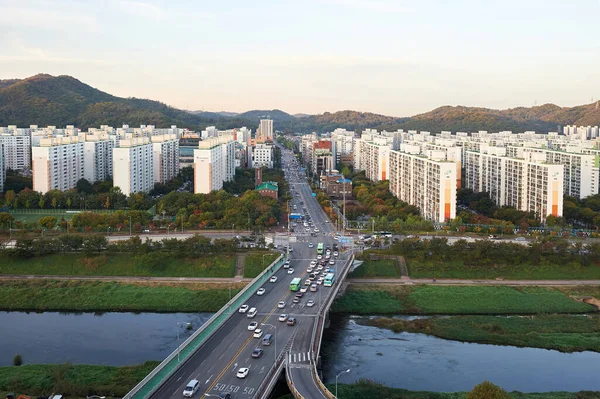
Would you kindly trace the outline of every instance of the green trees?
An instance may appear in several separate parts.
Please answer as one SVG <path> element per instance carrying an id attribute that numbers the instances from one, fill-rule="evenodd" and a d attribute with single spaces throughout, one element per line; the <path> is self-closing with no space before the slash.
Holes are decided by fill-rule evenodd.
<path id="1" fill-rule="evenodd" d="M 480 384 L 476 385 L 472 391 L 467 393 L 466 399 L 511 399 L 511 396 L 504 390 L 488 381 L 485 381 Z"/>

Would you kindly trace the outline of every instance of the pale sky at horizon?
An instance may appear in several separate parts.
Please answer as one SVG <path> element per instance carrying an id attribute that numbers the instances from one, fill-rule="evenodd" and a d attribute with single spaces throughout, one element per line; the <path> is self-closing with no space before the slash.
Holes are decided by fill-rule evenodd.
<path id="1" fill-rule="evenodd" d="M 241 112 L 253 109 L 281 109 L 290 113 L 319 113 L 350 109 L 404 117 L 428 111 L 444 104 L 501 108 L 549 103 L 570 107 L 600 99 L 600 0 L 561 1 L 557 0 L 453 1 L 333 0 L 270 1 L 96 0 L 67 1 L 55 0 L 0 0 L 0 79 L 23 78 L 40 73 L 71 76 L 116 96 L 150 98 L 182 109 Z"/>

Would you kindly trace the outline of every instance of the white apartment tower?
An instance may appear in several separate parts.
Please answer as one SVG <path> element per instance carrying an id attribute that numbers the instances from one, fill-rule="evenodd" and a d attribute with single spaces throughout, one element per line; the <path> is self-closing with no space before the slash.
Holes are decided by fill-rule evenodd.
<path id="1" fill-rule="evenodd" d="M 273 120 L 269 119 L 261 119 L 257 133 L 258 133 L 257 136 L 264 137 L 262 138 L 273 140 Z"/>
<path id="2" fill-rule="evenodd" d="M 153 159 L 154 169 L 153 173 L 155 182 L 165 183 L 171 180 L 177 176 L 179 172 L 179 141 L 175 134 L 164 134 L 166 135 L 154 136 L 151 137 L 153 149 Z"/>
<path id="3" fill-rule="evenodd" d="M 50 138 L 44 138 L 40 140 L 40 145 L 32 148 L 32 160 L 33 190 L 44 193 L 55 189 L 65 191 L 76 187 L 76 183 L 84 177 L 84 148 L 83 137 L 75 136 L 66 137 L 58 136 Z"/>
<path id="4" fill-rule="evenodd" d="M 262 167 L 269 168 L 273 168 L 274 165 L 273 160 L 273 146 L 269 144 L 264 144 L 260 143 L 252 147 L 248 147 L 251 148 L 251 168 L 258 168 Z"/>
<path id="5" fill-rule="evenodd" d="M 120 188 L 123 194 L 128 196 L 138 192 L 149 192 L 154 187 L 153 164 L 153 148 L 148 137 L 136 137 L 138 138 L 120 139 L 120 147 L 113 149 L 113 168 L 114 172 L 113 181 L 113 185 Z"/>
<path id="6" fill-rule="evenodd" d="M 22 170 L 31 168 L 31 137 L 28 135 L 15 133 L 4 133 L 0 134 L 0 143 L 2 143 L 4 148 L 3 152 L 4 156 L 4 165 L 5 169 Z M 28 130 L 26 129 L 17 129 L 20 130 Z"/>
<path id="7" fill-rule="evenodd" d="M 113 150 L 115 147 L 115 137 L 111 137 L 105 133 L 91 135 L 81 135 L 85 138 L 84 147 L 84 178 L 92 183 L 99 181 L 107 180 L 113 176 Z"/>
<path id="8" fill-rule="evenodd" d="M 4 192 L 5 174 L 4 157 L 4 150 L 3 152 L 4 145 L 1 141 L 0 144 L 0 192 Z"/>
<path id="9" fill-rule="evenodd" d="M 233 136 L 221 136 L 210 138 L 199 143 L 199 148 L 194 150 L 194 192 L 207 194 L 213 191 L 222 189 L 224 182 L 233 180 L 235 173 L 235 142 Z"/>
<path id="10" fill-rule="evenodd" d="M 416 153 L 403 152 L 391 150 L 389 154 L 389 164 L 390 168 L 389 177 L 390 184 L 389 189 L 397 198 L 419 208 L 422 216 L 426 219 L 442 223 L 455 218 L 456 214 L 457 162 L 447 161 L 444 153 L 440 151 L 429 151 L 429 156 L 418 155 L 420 149 L 416 147 L 406 149 Z"/>

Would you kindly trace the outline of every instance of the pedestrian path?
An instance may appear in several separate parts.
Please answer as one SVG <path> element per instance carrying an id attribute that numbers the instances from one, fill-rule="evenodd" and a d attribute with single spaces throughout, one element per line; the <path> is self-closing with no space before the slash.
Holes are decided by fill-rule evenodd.
<path id="1" fill-rule="evenodd" d="M 310 352 L 290 352 L 288 355 L 288 359 L 289 363 L 310 363 Z"/>

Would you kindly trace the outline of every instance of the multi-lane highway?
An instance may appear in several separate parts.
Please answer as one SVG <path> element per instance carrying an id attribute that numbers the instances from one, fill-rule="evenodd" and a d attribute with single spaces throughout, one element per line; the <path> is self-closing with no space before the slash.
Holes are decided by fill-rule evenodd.
<path id="1" fill-rule="evenodd" d="M 284 151 L 283 161 L 286 166 L 286 176 L 295 193 L 293 203 L 300 212 L 305 207 L 313 225 L 308 232 L 302 223 L 292 234 L 298 236 L 298 241 L 291 244 L 290 261 L 290 269 L 281 268 L 273 275 L 277 277 L 277 282 L 266 282 L 264 295 L 255 294 L 245 303 L 251 308 L 256 306 L 258 313 L 254 318 L 248 318 L 246 313 L 233 313 L 217 333 L 210 337 L 204 345 L 151 396 L 155 398 L 181 398 L 184 389 L 190 380 L 195 379 L 200 382 L 200 387 L 195 396 L 202 398 L 229 392 L 236 398 L 253 398 L 278 356 L 288 347 L 290 362 L 299 365 L 309 365 L 309 356 L 313 326 L 317 312 L 322 302 L 333 287 L 318 286 L 317 292 L 307 291 L 298 303 L 292 303 L 296 293 L 290 291 L 290 282 L 295 277 L 301 277 L 303 282 L 308 278 L 307 268 L 316 257 L 317 242 L 322 242 L 326 245 L 333 246 L 332 229 L 331 224 L 312 195 L 310 188 L 303 175 L 299 173 L 293 154 Z M 249 323 L 254 321 L 258 322 L 263 331 L 262 338 L 254 338 L 253 332 L 248 330 Z M 279 316 L 283 313 L 296 318 L 297 323 L 294 327 L 278 320 Z M 274 334 L 273 342 L 268 346 L 262 345 L 262 339 L 267 334 Z M 250 372 L 244 379 L 236 376 L 238 369 L 248 367 Z M 264 349 L 261 358 L 251 358 L 255 348 Z M 342 264 L 342 254 L 332 267 Z M 311 307 L 307 306 L 308 300 L 313 300 L 316 304 Z M 277 307 L 280 301 L 286 302 L 284 308 Z M 309 242 L 313 242 L 314 248 L 309 248 Z M 317 230 L 316 237 L 309 235 Z"/>

